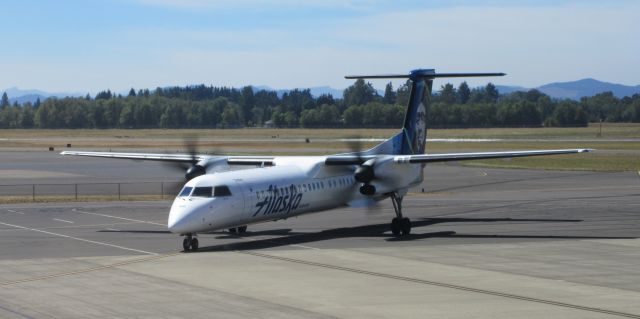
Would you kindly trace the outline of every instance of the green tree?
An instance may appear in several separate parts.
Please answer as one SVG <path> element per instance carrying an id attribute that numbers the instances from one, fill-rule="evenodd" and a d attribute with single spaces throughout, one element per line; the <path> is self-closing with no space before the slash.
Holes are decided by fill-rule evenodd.
<path id="1" fill-rule="evenodd" d="M 586 114 L 579 106 L 576 102 L 565 100 L 558 105 L 553 113 L 553 117 L 556 123 L 562 126 L 587 126 L 588 122 L 588 118 Z"/>
<path id="2" fill-rule="evenodd" d="M 581 106 L 588 112 L 591 121 L 596 122 L 601 120 L 612 121 L 617 121 L 621 116 L 621 110 L 619 113 L 620 100 L 615 97 L 612 92 L 603 92 L 590 97 L 583 97 L 580 102 Z"/>
<path id="3" fill-rule="evenodd" d="M 493 103 L 497 102 L 497 101 L 499 97 L 499 93 L 496 87 L 492 83 L 488 83 L 485 88 L 485 97 L 487 102 Z"/>
<path id="4" fill-rule="evenodd" d="M 366 104 L 375 100 L 378 96 L 376 91 L 373 87 L 371 83 L 366 82 L 362 79 L 358 79 L 354 84 L 345 89 L 344 94 L 344 101 L 347 106 L 356 105 L 362 105 Z"/>
<path id="5" fill-rule="evenodd" d="M 330 105 L 334 105 L 337 103 L 331 94 L 321 94 L 316 100 L 316 105 L 322 105 L 326 104 Z"/>
<path id="6" fill-rule="evenodd" d="M 411 81 L 407 80 L 403 85 L 399 87 L 396 93 L 396 104 L 404 106 L 408 105 L 410 96 L 411 86 Z"/>
<path id="7" fill-rule="evenodd" d="M 0 104 L 0 108 L 4 109 L 10 105 L 10 102 L 6 93 L 7 92 L 3 92 L 3 93 Z"/>
<path id="8" fill-rule="evenodd" d="M 29 104 L 26 105 L 22 107 L 22 115 L 20 119 L 20 127 L 23 128 L 32 128 L 34 125 L 34 117 L 33 106 Z"/>
<path id="9" fill-rule="evenodd" d="M 223 127 L 237 127 L 240 123 L 240 116 L 238 110 L 238 108 L 232 105 L 227 105 L 224 110 L 222 114 L 222 119 L 221 123 Z"/>
<path id="10" fill-rule="evenodd" d="M 101 99 L 107 99 L 107 100 L 112 98 L 113 96 L 112 92 L 109 90 L 105 91 L 102 91 L 97 94 L 96 94 L 95 98 L 96 100 Z"/>
<path id="11" fill-rule="evenodd" d="M 469 100 L 471 95 L 471 91 L 467 83 L 466 82 L 462 82 L 459 86 L 457 90 L 457 102 L 462 104 L 466 104 Z"/>
<path id="12" fill-rule="evenodd" d="M 630 103 L 626 108 L 624 112 L 624 115 L 625 121 L 634 122 L 640 122 L 640 98 L 638 98 L 631 102 Z"/>
<path id="13" fill-rule="evenodd" d="M 385 87 L 385 90 L 384 95 L 382 101 L 386 104 L 395 104 L 396 102 L 396 94 L 394 90 L 391 82 L 388 82 Z"/>
<path id="14" fill-rule="evenodd" d="M 509 101 L 500 104 L 498 108 L 497 117 L 501 125 L 508 126 L 538 126 L 542 124 L 541 115 L 535 103 L 526 100 L 516 101 L 517 102 Z"/>
<path id="15" fill-rule="evenodd" d="M 441 88 L 438 99 L 447 105 L 451 105 L 455 103 L 456 101 L 456 91 L 453 85 L 449 83 L 448 83 L 441 87 Z"/>
<path id="16" fill-rule="evenodd" d="M 125 105 L 120 113 L 119 122 L 119 126 L 125 128 L 132 128 L 136 125 L 134 116 L 135 112 L 133 105 L 129 104 Z"/>
<path id="17" fill-rule="evenodd" d="M 246 86 L 242 88 L 241 95 L 241 100 L 242 122 L 244 125 L 253 126 L 252 119 L 253 115 L 252 110 L 255 106 L 255 98 L 252 86 Z M 240 123 L 232 123 L 235 125 Z"/>

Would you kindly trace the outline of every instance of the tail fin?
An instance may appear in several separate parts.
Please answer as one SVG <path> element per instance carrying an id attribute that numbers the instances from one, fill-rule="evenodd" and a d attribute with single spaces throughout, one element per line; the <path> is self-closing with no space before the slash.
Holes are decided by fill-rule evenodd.
<path id="1" fill-rule="evenodd" d="M 406 78 L 410 80 L 411 86 L 410 96 L 402 130 L 402 132 L 370 150 L 373 153 L 382 153 L 404 155 L 423 154 L 425 150 L 427 131 L 427 112 L 430 101 L 433 79 L 444 77 L 468 77 L 491 76 L 502 76 L 506 74 L 502 73 L 443 73 L 437 74 L 434 69 L 418 69 L 412 71 L 408 74 L 400 75 L 395 74 L 387 75 L 355 76 L 346 76 L 347 79 L 372 79 L 395 78 Z"/>
<path id="2" fill-rule="evenodd" d="M 403 155 L 419 154 L 423 154 L 425 150 L 427 130 L 427 109 L 430 101 L 433 79 L 421 78 L 411 78 L 411 87 L 410 96 L 407 109 L 405 116 L 403 128 L 404 137 L 401 149 L 399 153 Z M 417 72 L 413 70 L 412 74 Z"/>

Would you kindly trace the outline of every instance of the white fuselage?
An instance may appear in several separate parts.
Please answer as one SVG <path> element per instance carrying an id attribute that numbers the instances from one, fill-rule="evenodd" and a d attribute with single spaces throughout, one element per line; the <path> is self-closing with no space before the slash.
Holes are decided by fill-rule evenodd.
<path id="1" fill-rule="evenodd" d="M 186 183 L 181 193 L 174 201 L 169 215 L 168 224 L 169 230 L 175 233 L 186 234 L 211 231 L 268 221 L 283 219 L 303 214 L 337 208 L 362 199 L 378 200 L 386 197 L 385 191 L 405 189 L 422 179 L 422 165 L 388 165 L 388 170 L 382 162 L 376 175 L 387 175 L 385 183 L 375 186 L 381 191 L 375 197 L 360 195 L 359 188 L 360 184 L 354 179 L 352 167 L 329 167 L 324 165 L 324 157 L 297 157 L 294 162 L 283 158 L 275 162 L 276 166 L 223 172 L 199 176 Z"/>

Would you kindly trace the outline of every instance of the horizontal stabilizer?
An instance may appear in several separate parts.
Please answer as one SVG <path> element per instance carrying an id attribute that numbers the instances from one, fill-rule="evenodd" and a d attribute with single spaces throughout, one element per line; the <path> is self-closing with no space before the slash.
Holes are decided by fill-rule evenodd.
<path id="1" fill-rule="evenodd" d="M 372 75 L 353 75 L 345 76 L 346 79 L 392 79 L 394 78 L 399 79 L 403 78 L 412 79 L 429 79 L 442 78 L 465 77 L 478 77 L 499 76 L 503 76 L 507 74 L 503 73 L 435 73 L 435 69 L 420 69 L 411 71 L 409 74 L 394 74 Z"/>

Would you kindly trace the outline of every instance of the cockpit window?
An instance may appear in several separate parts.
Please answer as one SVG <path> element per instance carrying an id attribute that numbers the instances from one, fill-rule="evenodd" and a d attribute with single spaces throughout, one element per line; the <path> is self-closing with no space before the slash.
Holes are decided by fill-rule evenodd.
<path id="1" fill-rule="evenodd" d="M 197 197 L 211 197 L 212 195 L 212 187 L 195 187 L 194 192 L 193 190 L 192 196 Z"/>
<path id="2" fill-rule="evenodd" d="M 229 186 L 217 186 L 215 187 L 214 188 L 214 197 L 230 196 L 232 195 L 228 187 Z"/>
<path id="3" fill-rule="evenodd" d="M 179 196 L 181 197 L 185 197 L 189 196 L 189 195 L 191 192 L 193 188 L 191 187 L 184 187 L 180 193 Z"/>

